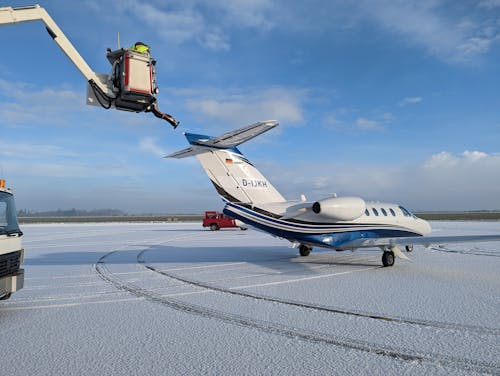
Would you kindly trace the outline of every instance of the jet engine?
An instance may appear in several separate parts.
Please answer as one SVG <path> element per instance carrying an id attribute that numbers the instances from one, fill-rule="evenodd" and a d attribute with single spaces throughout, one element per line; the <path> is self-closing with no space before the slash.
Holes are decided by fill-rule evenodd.
<path id="1" fill-rule="evenodd" d="M 353 220 L 361 216 L 366 209 L 366 204 L 363 199 L 356 197 L 331 197 L 315 202 L 312 206 L 312 211 L 319 215 L 341 221 L 346 221 Z"/>

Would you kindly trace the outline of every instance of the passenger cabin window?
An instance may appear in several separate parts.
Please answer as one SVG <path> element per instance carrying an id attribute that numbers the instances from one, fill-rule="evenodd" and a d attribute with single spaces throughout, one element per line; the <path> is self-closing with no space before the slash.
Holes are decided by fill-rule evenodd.
<path id="1" fill-rule="evenodd" d="M 393 209 L 391 207 L 389 210 L 392 215 L 392 216 L 396 216 L 396 215 Z"/>
<path id="2" fill-rule="evenodd" d="M 368 216 L 371 214 L 369 212 L 367 208 L 365 211 L 365 215 Z"/>
<path id="3" fill-rule="evenodd" d="M 383 207 L 381 210 L 384 216 L 387 216 L 387 213 L 385 209 Z"/>
<path id="4" fill-rule="evenodd" d="M 372 210 L 375 216 L 379 216 L 379 213 L 378 213 L 377 209 L 373 208 L 372 209 Z"/>

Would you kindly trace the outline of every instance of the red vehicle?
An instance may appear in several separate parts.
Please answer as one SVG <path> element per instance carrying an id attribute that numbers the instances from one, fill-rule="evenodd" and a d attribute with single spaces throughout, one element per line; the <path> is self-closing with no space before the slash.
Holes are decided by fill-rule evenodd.
<path id="1" fill-rule="evenodd" d="M 246 230 L 246 228 L 242 226 L 242 223 L 227 215 L 219 212 L 213 211 L 205 211 L 205 217 L 203 220 L 203 227 L 209 227 L 213 231 L 219 230 L 221 228 L 225 228 L 238 227 L 243 230 Z"/>

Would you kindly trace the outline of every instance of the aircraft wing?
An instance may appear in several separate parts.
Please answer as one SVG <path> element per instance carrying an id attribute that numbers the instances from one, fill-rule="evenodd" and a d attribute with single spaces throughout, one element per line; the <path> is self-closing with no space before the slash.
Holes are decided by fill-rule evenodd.
<path id="1" fill-rule="evenodd" d="M 360 248 L 379 247 L 397 245 L 423 245 L 427 247 L 433 244 L 453 243 L 474 242 L 479 242 L 500 241 L 500 235 L 472 235 L 470 236 L 437 236 L 407 237 L 385 238 L 361 239 L 356 239 L 345 243 L 339 246 L 339 248 L 344 248 L 348 249 L 353 248 Z"/>

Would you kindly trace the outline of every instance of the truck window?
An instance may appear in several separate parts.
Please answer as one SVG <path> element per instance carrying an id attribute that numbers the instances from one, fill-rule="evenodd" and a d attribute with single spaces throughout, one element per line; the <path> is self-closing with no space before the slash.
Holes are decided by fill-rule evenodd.
<path id="1" fill-rule="evenodd" d="M 18 225 L 15 206 L 14 201 L 12 194 L 0 192 L 0 233 L 6 233 L 12 231 L 19 231 L 19 227 Z"/>
<path id="2" fill-rule="evenodd" d="M 8 223 L 7 220 L 7 206 L 6 202 L 2 202 L 4 201 L 0 202 L 0 226 L 2 227 L 6 227 Z"/>

